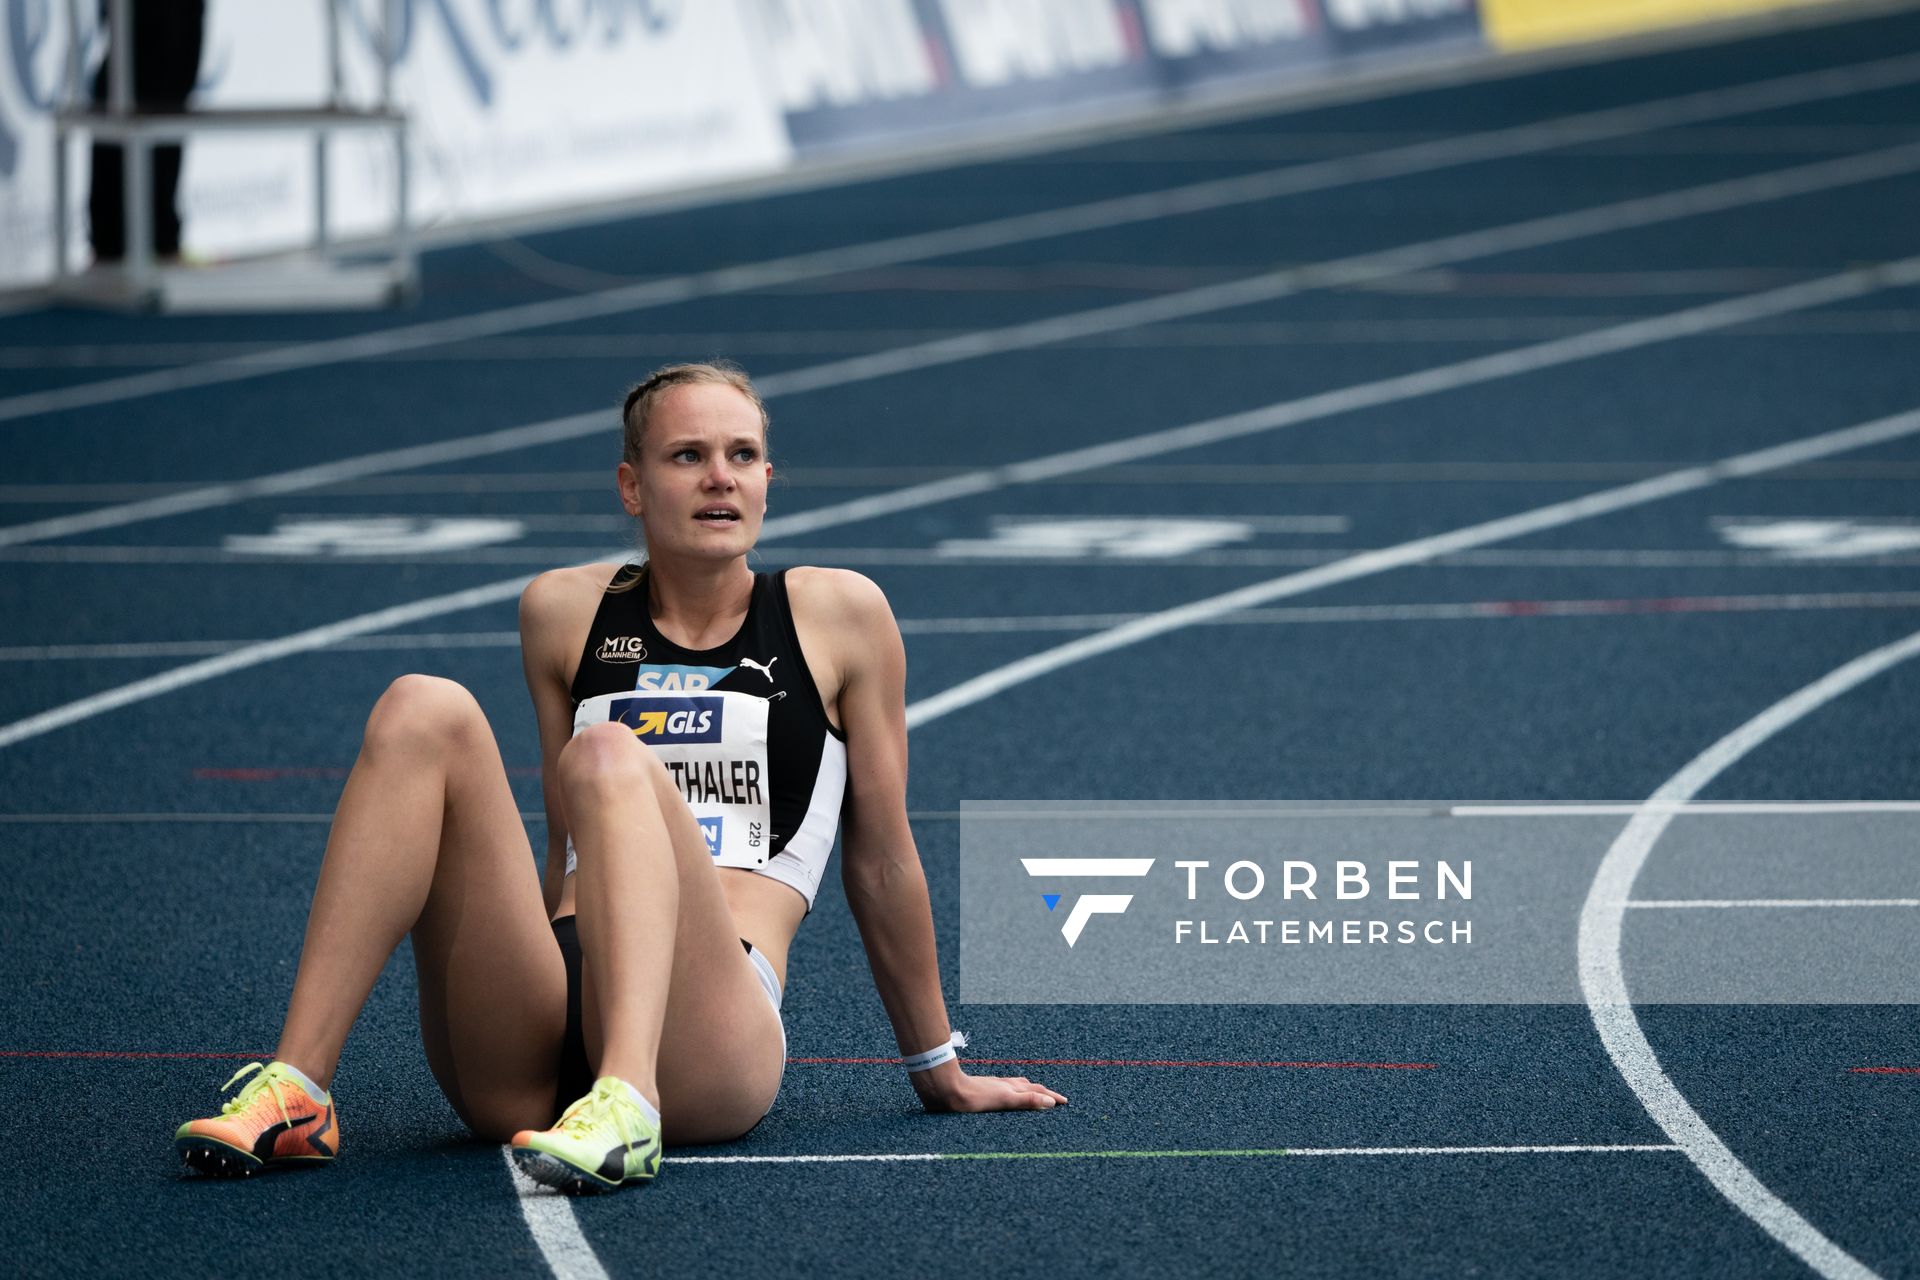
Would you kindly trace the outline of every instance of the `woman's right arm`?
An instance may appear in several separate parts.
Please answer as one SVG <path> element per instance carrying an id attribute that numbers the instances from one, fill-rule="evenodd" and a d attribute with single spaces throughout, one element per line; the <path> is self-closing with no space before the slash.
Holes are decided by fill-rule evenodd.
<path id="1" fill-rule="evenodd" d="M 573 663 L 583 649 L 601 588 L 611 572 L 597 580 L 579 568 L 552 570 L 535 578 L 522 593 L 518 610 L 524 673 L 536 714 L 541 751 L 541 779 L 547 827 L 543 896 L 550 918 L 560 911 L 566 886 L 565 855 L 569 828 L 557 784 L 557 759 L 572 735 L 573 710 L 569 689 Z"/>

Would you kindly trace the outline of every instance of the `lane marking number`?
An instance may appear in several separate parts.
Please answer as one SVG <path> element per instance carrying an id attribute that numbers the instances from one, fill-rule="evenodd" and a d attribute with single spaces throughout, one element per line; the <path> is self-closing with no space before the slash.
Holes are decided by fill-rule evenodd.
<path id="1" fill-rule="evenodd" d="M 465 550 L 517 540 L 527 532 L 522 521 L 505 518 L 375 516 L 319 519 L 281 519 L 270 533 L 262 535 L 231 535 L 224 540 L 225 551 L 268 556 L 362 556 L 416 554 Z"/>
<path id="2" fill-rule="evenodd" d="M 1884 517 L 1802 518 L 1738 517 L 1714 517 L 1714 529 L 1725 542 L 1744 549 L 1764 551 L 1784 560 L 1832 560 L 1864 558 L 1920 551 L 1920 521 Z"/>
<path id="3" fill-rule="evenodd" d="M 1249 517 L 1230 519 L 1163 516 L 1092 517 L 1061 519 L 1000 516 L 993 518 L 988 537 L 944 539 L 935 549 L 938 556 L 959 559 L 982 557 L 1084 558 L 1170 558 L 1249 541 L 1259 532 L 1302 533 L 1337 533 L 1346 531 L 1349 522 L 1342 516 Z"/>

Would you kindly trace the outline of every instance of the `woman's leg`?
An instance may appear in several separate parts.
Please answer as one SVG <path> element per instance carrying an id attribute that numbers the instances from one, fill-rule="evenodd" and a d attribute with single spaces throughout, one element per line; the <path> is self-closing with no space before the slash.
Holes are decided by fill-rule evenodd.
<path id="1" fill-rule="evenodd" d="M 598 1055 L 598 1073 L 624 1079 L 661 1108 L 664 1138 L 673 1143 L 725 1140 L 747 1131 L 770 1107 L 784 1067 L 780 1023 L 745 953 L 704 838 L 664 765 L 622 725 L 592 726 L 573 739 L 560 757 L 559 777 L 578 861 L 577 910 L 582 951 L 588 1052 Z"/>
<path id="2" fill-rule="evenodd" d="M 349 1030 L 389 955 L 411 932 L 419 983 L 422 1033 L 430 1068 L 461 1118 L 480 1135 L 501 1140 L 518 1128 L 550 1122 L 565 1015 L 566 973 L 545 912 L 534 862 L 490 727 L 473 696 L 452 681 L 408 675 L 394 682 L 377 703 L 337 810 L 312 905 L 302 956 L 277 1055 L 326 1088 Z"/>

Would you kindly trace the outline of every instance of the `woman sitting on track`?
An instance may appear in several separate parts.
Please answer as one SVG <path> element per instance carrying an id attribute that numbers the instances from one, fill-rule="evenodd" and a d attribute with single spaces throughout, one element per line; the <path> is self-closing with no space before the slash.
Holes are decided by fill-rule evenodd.
<path id="1" fill-rule="evenodd" d="M 903 645 L 883 593 L 862 575 L 819 567 L 756 575 L 746 563 L 764 517 L 769 481 L 765 408 L 744 374 L 727 366 L 678 365 L 657 371 L 625 399 L 620 499 L 645 530 L 645 567 L 594 565 L 548 571 L 526 588 L 519 613 L 525 672 L 538 720 L 549 836 L 543 893 L 491 729 L 475 699 L 456 683 L 412 674 L 395 681 L 374 707 L 332 826 L 276 1060 L 236 1075 L 250 1078 L 219 1116 L 182 1125 L 175 1142 L 189 1168 L 219 1175 L 332 1159 L 340 1142 L 329 1084 L 348 1031 L 394 946 L 412 934 L 427 1062 L 454 1109 L 477 1135 L 511 1142 L 515 1161 L 533 1178 L 568 1191 L 608 1190 L 655 1176 L 662 1143 L 714 1143 L 744 1135 L 773 1105 L 787 1055 L 779 1008 L 788 946 L 812 903 L 845 807 L 844 884 L 913 1085 L 929 1111 L 1048 1108 L 1067 1099 L 1027 1079 L 967 1076 L 955 1059 L 940 984 L 927 888 L 907 821 Z"/>

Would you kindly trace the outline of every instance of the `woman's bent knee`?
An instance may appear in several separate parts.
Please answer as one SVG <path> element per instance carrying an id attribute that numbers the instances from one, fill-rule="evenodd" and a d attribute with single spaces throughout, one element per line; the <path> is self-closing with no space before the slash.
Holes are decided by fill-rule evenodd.
<path id="1" fill-rule="evenodd" d="M 457 682 L 429 675 L 407 674 L 393 681 L 375 704 L 367 723 L 363 740 L 369 747 L 392 748 L 415 748 L 458 743 L 487 730 L 484 715 L 473 695 Z"/>
<path id="2" fill-rule="evenodd" d="M 558 761 L 558 778 L 565 793 L 585 798 L 602 791 L 627 796 L 650 794 L 654 776 L 664 774 L 664 767 L 652 751 L 638 741 L 627 726 L 613 722 L 590 726 L 574 736 L 564 747 Z"/>

